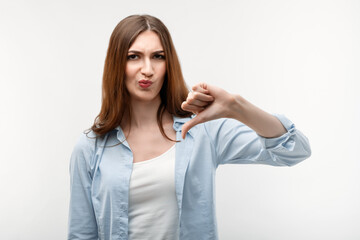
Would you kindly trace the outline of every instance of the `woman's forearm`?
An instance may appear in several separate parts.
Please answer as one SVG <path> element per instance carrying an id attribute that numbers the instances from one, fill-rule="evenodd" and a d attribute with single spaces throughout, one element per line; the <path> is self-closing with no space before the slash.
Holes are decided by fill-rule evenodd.
<path id="1" fill-rule="evenodd" d="M 266 138 L 273 138 L 278 137 L 286 133 L 286 129 L 278 119 L 274 116 L 264 111 L 251 103 L 239 95 L 233 95 L 233 100 L 231 100 L 229 117 L 236 119 L 241 122 L 245 124 L 251 128 L 259 135 Z"/>

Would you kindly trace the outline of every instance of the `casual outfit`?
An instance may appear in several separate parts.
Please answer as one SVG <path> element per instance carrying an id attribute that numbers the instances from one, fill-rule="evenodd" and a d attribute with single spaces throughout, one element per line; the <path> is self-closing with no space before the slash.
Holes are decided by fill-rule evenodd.
<path id="1" fill-rule="evenodd" d="M 311 152 L 308 140 L 285 116 L 274 114 L 281 122 L 288 131 L 278 138 L 264 138 L 242 123 L 236 120 L 223 118 L 196 125 L 187 132 L 185 140 L 181 138 L 181 126 L 191 118 L 174 118 L 173 128 L 176 132 L 176 139 L 179 140 L 172 149 L 157 158 L 134 164 L 132 152 L 120 127 L 109 132 L 102 138 L 94 138 L 95 134 L 82 135 L 75 146 L 70 160 L 71 191 L 68 240 L 80 239 L 104 240 L 149 239 L 168 239 L 167 236 L 182 240 L 214 240 L 218 239 L 215 209 L 215 175 L 217 167 L 221 164 L 264 164 L 276 166 L 292 166 L 309 157 Z M 175 153 L 175 162 L 171 162 L 171 156 Z M 148 171 L 147 167 L 152 168 L 153 175 Z M 152 222 L 161 224 L 153 227 Z M 156 236 L 156 232 L 163 235 Z"/>

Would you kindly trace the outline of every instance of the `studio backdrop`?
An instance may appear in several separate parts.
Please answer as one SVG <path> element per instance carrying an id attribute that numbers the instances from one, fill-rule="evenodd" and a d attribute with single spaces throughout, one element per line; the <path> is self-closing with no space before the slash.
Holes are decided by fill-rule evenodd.
<path id="1" fill-rule="evenodd" d="M 69 164 L 71 152 L 80 134 L 92 125 L 101 105 L 101 81 L 107 47 L 112 30 L 121 19 L 132 14 L 149 14 L 160 18 L 170 30 L 179 57 L 186 82 L 190 86 L 199 82 L 206 82 L 240 95 L 269 113 L 285 114 L 309 139 L 313 156 L 294 167 L 273 167 L 261 165 L 227 165 L 218 167 L 216 182 L 217 217 L 220 239 L 279 240 L 360 239 L 360 178 L 359 147 L 360 99 L 359 95 L 360 65 L 360 2 L 355 0 L 256 1 L 114 1 L 25 1 L 0 1 L 0 85 L 1 127 L 0 213 L 0 239 L 13 240 L 66 240 L 70 189 L 69 178 Z"/>

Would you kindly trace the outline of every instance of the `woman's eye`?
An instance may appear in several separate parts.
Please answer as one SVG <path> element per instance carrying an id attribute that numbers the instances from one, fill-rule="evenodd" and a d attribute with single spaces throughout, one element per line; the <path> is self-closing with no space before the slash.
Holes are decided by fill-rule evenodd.
<path id="1" fill-rule="evenodd" d="M 165 59 L 165 56 L 160 54 L 157 54 L 153 56 L 155 57 L 153 58 L 158 59 Z"/>
<path id="2" fill-rule="evenodd" d="M 129 60 L 134 60 L 138 58 L 138 56 L 134 54 L 130 55 L 128 55 L 127 58 Z"/>

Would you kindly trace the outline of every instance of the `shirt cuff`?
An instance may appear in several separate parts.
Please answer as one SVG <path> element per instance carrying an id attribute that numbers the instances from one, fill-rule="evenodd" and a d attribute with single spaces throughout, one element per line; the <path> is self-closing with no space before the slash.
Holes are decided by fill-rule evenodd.
<path id="1" fill-rule="evenodd" d="M 264 149 L 277 149 L 280 151 L 291 151 L 293 150 L 295 145 L 295 141 L 293 140 L 292 136 L 296 134 L 296 130 L 295 126 L 288 118 L 283 115 L 279 114 L 271 114 L 278 118 L 287 131 L 287 132 L 282 135 L 282 136 L 274 138 L 266 138 L 259 135 L 260 141 Z"/>

